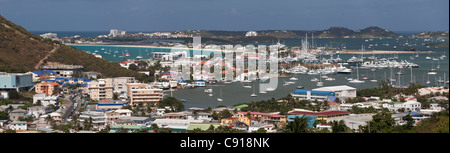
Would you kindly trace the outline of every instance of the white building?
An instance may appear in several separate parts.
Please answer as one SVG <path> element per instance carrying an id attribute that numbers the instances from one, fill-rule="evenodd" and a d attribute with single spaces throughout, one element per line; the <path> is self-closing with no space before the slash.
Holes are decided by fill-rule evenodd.
<path id="1" fill-rule="evenodd" d="M 116 29 L 111 29 L 109 34 L 108 35 L 109 37 L 113 37 L 114 38 L 115 37 L 122 36 L 126 35 L 126 31 L 124 31 Z"/>
<path id="2" fill-rule="evenodd" d="M 27 129 L 27 122 L 17 121 L 13 121 L 15 122 L 11 122 L 8 126 L 9 129 L 17 131 L 26 131 Z"/>
<path id="3" fill-rule="evenodd" d="M 444 89 L 444 87 L 426 87 L 428 88 L 424 88 L 418 89 L 418 91 L 419 95 L 424 96 L 422 95 L 427 95 L 433 93 L 433 94 L 436 93 L 441 93 L 441 94 L 445 92 L 447 92 L 448 94 L 449 90 L 450 89 Z"/>
<path id="4" fill-rule="evenodd" d="M 130 83 L 135 83 L 137 82 L 135 78 L 136 77 L 117 77 L 113 79 L 114 92 L 116 93 L 120 93 L 122 94 L 127 92 L 127 85 L 125 84 Z"/>
<path id="5" fill-rule="evenodd" d="M 27 109 L 27 113 L 32 115 L 33 117 L 38 118 L 42 115 L 46 114 L 51 112 L 51 107 L 41 106 L 31 106 L 33 107 L 28 107 Z"/>
<path id="6" fill-rule="evenodd" d="M 330 91 L 335 93 L 337 97 L 343 100 L 343 99 L 352 98 L 356 98 L 356 88 L 345 85 L 341 85 L 339 86 L 332 86 L 324 87 L 313 89 L 311 90 L 326 91 Z"/>
<path id="7" fill-rule="evenodd" d="M 257 36 L 257 32 L 255 31 L 249 31 L 244 35 L 247 37 L 252 37 Z"/>
<path id="8" fill-rule="evenodd" d="M 388 108 L 391 111 L 398 111 L 400 109 L 404 108 L 405 111 L 420 112 L 421 107 L 421 103 L 416 101 L 408 101 L 403 103 L 401 102 L 397 102 L 385 103 L 381 106 L 384 108 Z"/>
<path id="9" fill-rule="evenodd" d="M 54 104 L 52 105 L 58 106 L 58 97 L 60 96 L 56 95 L 51 95 L 39 94 L 35 94 L 33 97 L 33 104 L 35 104 L 39 101 L 41 102 L 42 106 L 48 106 L 50 104 Z"/>
<path id="10" fill-rule="evenodd" d="M 81 112 L 80 119 L 81 124 L 85 125 L 84 124 L 84 122 L 88 121 L 90 117 L 91 119 L 92 117 L 93 128 L 96 129 L 100 129 L 98 130 L 105 128 L 107 122 L 107 118 L 106 114 L 102 112 L 86 111 L 85 112 Z"/>
<path id="11" fill-rule="evenodd" d="M 366 126 L 368 122 L 372 120 L 372 116 L 376 114 L 374 113 L 370 113 L 366 114 L 350 114 L 349 116 L 335 117 L 331 118 L 327 118 L 326 122 L 332 122 L 334 121 L 338 122 L 342 120 L 343 120 L 345 125 L 351 129 L 355 131 L 357 131 L 359 130 L 359 126 Z"/>
<path id="12" fill-rule="evenodd" d="M 52 39 L 54 38 L 57 38 L 57 34 L 55 33 L 46 33 L 39 36 L 42 36 L 40 37 Z"/>

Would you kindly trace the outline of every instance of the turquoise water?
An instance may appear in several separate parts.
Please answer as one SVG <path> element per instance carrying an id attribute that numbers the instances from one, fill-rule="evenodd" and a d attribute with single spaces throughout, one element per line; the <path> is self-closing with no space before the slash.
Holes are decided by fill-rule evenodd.
<path id="1" fill-rule="evenodd" d="M 250 97 L 254 90 L 259 91 L 258 83 L 252 82 L 253 89 L 243 88 L 243 83 L 221 84 L 217 84 L 212 87 L 215 93 L 211 98 L 208 94 L 204 92 L 204 88 L 182 89 L 173 92 L 173 96 L 179 99 L 183 99 L 188 100 L 184 103 L 186 108 L 193 107 L 214 107 L 220 105 L 225 105 L 230 106 L 239 103 L 281 98 L 286 96 L 295 90 L 297 85 L 301 85 L 308 89 L 318 88 L 315 82 L 309 81 L 314 77 L 319 76 L 301 75 L 299 74 L 295 76 L 300 79 L 295 85 L 283 86 L 285 81 L 289 81 L 288 78 L 279 78 L 277 90 L 263 94 L 257 93 L 257 97 Z M 432 51 L 435 52 L 429 55 L 432 57 L 439 57 L 444 53 L 449 56 L 449 47 L 430 47 L 422 46 L 423 43 L 448 42 L 448 39 L 439 40 L 435 39 L 428 41 L 424 41 L 424 39 L 408 39 L 404 38 L 396 39 L 341 39 L 337 38 L 329 39 L 322 38 L 313 40 L 319 46 L 342 47 L 336 45 L 344 42 L 347 50 L 357 50 L 361 48 L 361 44 L 365 46 L 366 50 L 389 50 L 393 51 L 397 50 L 401 51 L 409 47 L 414 48 L 420 51 Z M 140 54 L 145 58 L 151 58 L 151 52 L 169 52 L 170 49 L 135 47 L 119 47 L 97 46 L 73 46 L 79 49 L 91 52 L 98 50 L 98 54 L 102 55 L 104 59 L 115 62 L 122 62 L 125 58 L 133 59 Z M 429 77 L 425 74 L 431 69 L 432 64 L 432 60 L 426 60 L 425 58 L 429 54 L 421 54 L 414 61 L 409 58 L 415 54 L 398 54 L 399 60 L 406 60 L 414 63 L 419 64 L 420 68 L 413 68 L 413 74 L 415 82 L 425 85 L 425 83 L 428 79 L 432 82 L 427 86 L 438 85 L 437 80 L 446 73 L 446 80 L 449 75 L 449 57 L 443 60 L 439 60 L 440 69 L 436 69 L 437 75 Z M 337 74 L 333 76 L 336 80 L 331 82 L 323 80 L 324 86 L 347 85 L 360 89 L 377 87 L 379 83 L 373 83 L 369 81 L 362 84 L 349 84 L 346 78 L 349 77 L 356 78 L 356 71 L 351 74 Z M 378 69 L 375 73 L 369 70 L 359 70 L 360 75 L 365 75 L 372 79 L 383 80 L 390 77 L 390 69 Z M 410 69 L 403 69 L 404 75 L 400 75 L 400 84 L 405 85 L 411 82 Z M 285 46 L 300 46 L 301 39 L 284 39 Z M 348 54 L 340 54 L 340 58 L 347 60 L 354 55 Z M 394 56 L 389 54 L 374 55 L 380 58 L 386 58 Z M 114 58 L 112 54 L 103 54 L 110 49 L 113 54 L 115 50 L 119 52 Z M 127 52 L 132 55 L 128 57 L 117 57 L 123 52 Z M 216 99 L 220 97 L 220 90 L 222 90 L 222 95 L 223 101 L 219 103 Z M 377 44 L 379 45 L 368 48 L 369 44 Z M 258 43 L 268 45 L 275 44 L 276 43 Z M 394 73 L 400 71 L 400 69 L 393 69 Z M 433 61 L 436 67 L 438 61 Z M 329 58 L 329 56 L 324 56 L 321 58 Z M 385 46 L 381 44 L 389 44 L 389 46 Z M 397 46 L 397 49 L 393 49 L 393 46 Z M 404 44 L 408 41 L 408 45 Z M 394 77 L 398 80 L 398 76 Z M 104 52 L 101 48 L 105 49 Z"/>

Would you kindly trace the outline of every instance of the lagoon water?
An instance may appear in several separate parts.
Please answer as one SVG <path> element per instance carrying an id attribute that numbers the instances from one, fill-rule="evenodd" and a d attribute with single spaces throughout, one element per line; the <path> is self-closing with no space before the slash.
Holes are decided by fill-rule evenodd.
<path id="1" fill-rule="evenodd" d="M 444 79 L 444 72 L 446 76 L 445 80 L 448 80 L 449 72 L 449 51 L 448 47 L 427 47 L 422 45 L 426 43 L 448 42 L 448 39 L 432 39 L 428 40 L 422 39 L 392 38 L 376 38 L 372 39 L 358 38 L 353 39 L 329 38 L 316 38 L 313 43 L 319 46 L 328 46 L 341 48 L 345 46 L 347 50 L 357 50 L 361 48 L 361 44 L 365 46 L 366 50 L 378 50 L 401 51 L 407 48 L 414 48 L 418 51 L 433 51 L 433 54 L 419 54 L 419 57 L 411 61 L 410 57 L 416 54 L 398 54 L 399 61 L 404 60 L 418 64 L 421 67 L 412 69 L 415 82 L 429 86 L 438 85 L 437 79 Z M 184 104 L 186 108 L 193 107 L 213 108 L 219 105 L 225 105 L 230 106 L 239 103 L 266 100 L 273 98 L 277 99 L 286 96 L 295 90 L 297 86 L 301 85 L 308 89 L 318 88 L 315 82 L 309 81 L 314 77 L 320 78 L 319 76 L 303 75 L 297 74 L 296 77 L 299 78 L 295 85 L 283 86 L 284 82 L 289 80 L 289 78 L 279 78 L 278 82 L 278 86 L 275 91 L 264 93 L 257 93 L 257 97 L 249 96 L 255 91 L 259 92 L 259 85 L 255 82 L 250 83 L 253 89 L 244 88 L 242 83 L 237 82 L 230 84 L 220 83 L 210 87 L 214 90 L 214 95 L 210 97 L 204 92 L 204 88 L 184 89 L 179 89 L 172 93 L 175 98 L 187 100 Z M 171 49 L 136 47 L 91 46 L 84 46 L 76 45 L 75 47 L 81 50 L 91 52 L 97 51 L 105 59 L 114 62 L 122 62 L 126 58 L 133 59 L 140 54 L 144 58 L 151 58 L 151 52 L 170 52 Z M 347 85 L 360 89 L 377 87 L 379 83 L 374 83 L 367 80 L 362 84 L 351 84 L 345 79 L 349 77 L 356 78 L 356 72 L 354 69 L 352 74 L 338 74 L 334 75 L 335 81 L 327 81 L 322 79 L 324 86 Z M 368 76 L 371 79 L 375 78 L 379 81 L 389 79 L 391 71 L 390 69 L 377 69 L 375 73 L 370 70 L 359 69 L 359 74 Z M 433 64 L 435 68 L 439 61 L 426 60 L 425 57 L 428 56 L 438 58 L 443 54 L 448 55 L 443 60 L 439 59 L 440 68 L 436 69 L 437 75 L 428 75 L 426 74 L 431 68 Z M 409 67 L 402 69 L 404 75 L 400 75 L 400 85 L 406 85 L 411 82 L 410 71 Z M 283 43 L 287 46 L 300 46 L 301 39 L 283 39 Z M 340 58 L 346 60 L 354 56 L 358 57 L 361 55 L 343 54 L 339 54 Z M 388 58 L 393 56 L 393 54 L 374 54 L 379 58 Z M 122 53 L 126 51 L 131 55 L 127 57 L 119 57 Z M 216 101 L 220 96 L 224 100 L 221 102 Z M 117 57 L 113 57 L 114 51 L 118 51 Z M 399 77 L 395 75 L 396 80 L 395 84 L 398 84 Z M 429 79 L 432 82 L 428 85 L 424 83 Z M 264 45 L 270 45 L 275 43 L 258 43 Z M 400 71 L 400 69 L 392 69 L 393 73 Z M 104 54 L 105 51 L 111 51 L 112 54 Z M 376 45 L 368 48 L 369 44 Z M 329 56 L 322 56 L 322 58 L 329 58 Z M 222 89 L 222 96 L 219 95 Z M 397 45 L 397 49 L 392 48 Z M 165 93 L 170 95 L 170 91 Z M 368 57 L 373 55 L 364 55 Z M 388 46 L 382 44 L 390 44 Z"/>

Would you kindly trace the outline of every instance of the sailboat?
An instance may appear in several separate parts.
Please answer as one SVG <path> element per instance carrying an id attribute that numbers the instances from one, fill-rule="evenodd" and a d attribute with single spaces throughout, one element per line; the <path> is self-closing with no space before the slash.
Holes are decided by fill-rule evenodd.
<path id="1" fill-rule="evenodd" d="M 374 74 L 372 81 L 371 79 L 370 82 L 377 82 L 377 80 L 375 78 L 375 71 Z"/>
<path id="2" fill-rule="evenodd" d="M 352 79 L 354 80 L 349 81 L 349 83 L 363 83 L 366 81 L 360 80 L 359 79 L 359 68 L 357 65 L 357 79 Z"/>
<path id="3" fill-rule="evenodd" d="M 216 99 L 218 100 L 216 101 L 222 102 L 223 101 L 222 96 L 222 89 L 221 87 L 220 93 L 220 97 Z"/>
<path id="4" fill-rule="evenodd" d="M 143 57 L 141 55 L 141 51 L 139 49 L 139 55 L 135 58 L 138 59 L 142 59 Z"/>
<path id="5" fill-rule="evenodd" d="M 252 92 L 251 97 L 257 97 L 256 92 L 255 94 L 255 89 L 256 89 L 255 87 L 253 94 Z"/>
<path id="6" fill-rule="evenodd" d="M 289 79 L 290 80 L 295 81 L 299 79 L 294 76 Z"/>
<path id="7" fill-rule="evenodd" d="M 432 61 L 432 65 L 431 70 L 426 74 L 431 75 L 436 75 L 437 73 L 433 67 L 434 67 L 434 63 Z"/>

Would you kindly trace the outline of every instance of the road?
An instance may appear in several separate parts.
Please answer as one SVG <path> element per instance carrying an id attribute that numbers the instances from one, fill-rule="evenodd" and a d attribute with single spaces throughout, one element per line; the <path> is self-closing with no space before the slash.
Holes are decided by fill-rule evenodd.
<path id="1" fill-rule="evenodd" d="M 71 118 L 74 113 L 76 114 L 77 111 L 80 105 L 79 105 L 81 101 L 79 93 L 70 92 L 68 92 L 72 94 L 70 94 L 67 96 L 65 96 L 65 101 L 68 103 L 64 103 L 63 106 L 64 106 L 62 118 L 65 120 L 69 118 Z M 77 104 L 77 108 L 75 109 L 74 110 L 74 105 Z"/>

